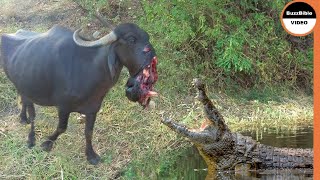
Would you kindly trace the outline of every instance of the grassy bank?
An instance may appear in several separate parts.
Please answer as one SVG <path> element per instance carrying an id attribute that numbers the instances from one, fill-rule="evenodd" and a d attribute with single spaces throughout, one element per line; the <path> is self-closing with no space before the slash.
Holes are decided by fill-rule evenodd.
<path id="1" fill-rule="evenodd" d="M 261 12 L 253 12 L 248 14 L 259 19 L 249 21 L 259 33 L 247 32 L 237 40 L 236 30 L 239 24 L 245 26 L 241 33 L 249 28 L 249 24 L 241 24 L 245 19 L 238 19 L 237 6 L 231 3 L 228 16 L 223 14 L 222 10 L 216 11 L 216 21 L 228 21 L 228 25 L 216 29 L 212 26 L 205 26 L 204 30 L 217 30 L 216 35 L 213 31 L 212 38 L 199 36 L 201 31 L 191 28 L 185 37 L 177 22 L 184 22 L 186 27 L 190 20 L 178 15 L 174 16 L 168 11 L 161 12 L 160 5 L 150 4 L 146 0 L 139 4 L 132 1 L 114 1 L 107 5 L 97 0 L 91 10 L 98 8 L 105 15 L 112 16 L 113 22 L 126 21 L 135 21 L 150 33 L 152 42 L 157 51 L 159 62 L 158 68 L 159 78 L 156 88 L 161 95 L 154 99 L 156 108 L 145 111 L 135 103 L 129 102 L 125 96 L 124 87 L 129 74 L 124 70 L 117 85 L 106 96 L 102 108 L 99 113 L 94 131 L 93 146 L 104 162 L 94 167 L 88 164 L 84 152 L 85 143 L 84 136 L 84 124 L 77 120 L 78 114 L 72 114 L 67 132 L 58 138 L 51 153 L 43 152 L 39 146 L 54 130 L 57 123 L 57 114 L 55 108 L 41 107 L 37 106 L 36 129 L 36 137 L 37 145 L 32 149 L 27 148 L 26 143 L 29 125 L 25 126 L 19 124 L 16 92 L 0 68 L 0 179 L 126 179 L 156 179 L 158 175 L 168 173 L 176 158 L 192 145 L 159 123 L 162 116 L 170 116 L 174 119 L 191 127 L 199 127 L 203 118 L 202 107 L 194 100 L 194 91 L 191 86 L 192 78 L 199 77 L 206 81 L 209 95 L 223 115 L 232 130 L 237 131 L 259 129 L 266 132 L 269 128 L 293 131 L 302 126 L 312 126 L 313 116 L 312 77 L 312 63 L 312 48 L 305 46 L 302 51 L 296 51 L 297 47 L 290 42 L 278 26 L 274 24 L 277 20 L 268 15 L 259 7 Z M 11 7 L 11 11 L 0 20 L 4 25 L 0 24 L 0 33 L 13 32 L 20 28 L 42 31 L 57 23 L 73 28 L 83 26 L 90 22 L 92 30 L 100 27 L 99 22 L 94 21 L 70 1 L 26 1 L 29 5 L 24 7 L 20 4 L 19 8 L 14 0 L 0 1 L 3 10 Z M 239 70 L 244 65 L 235 66 L 231 62 L 231 70 L 221 65 L 229 59 L 243 61 L 249 69 Z M 291 70 L 279 74 L 279 78 L 271 78 L 274 73 L 271 69 L 280 71 L 287 67 Z M 236 48 L 251 45 L 245 55 Z M 275 7 L 266 6 L 276 12 L 284 2 L 280 1 Z M 212 55 L 201 51 L 207 48 L 207 52 L 213 52 L 211 48 L 219 49 Z M 184 13 L 190 6 L 177 10 L 178 14 Z M 211 25 L 206 20 L 197 19 L 196 23 L 202 22 Z M 255 7 L 249 2 L 249 8 L 252 12 Z M 202 44 L 206 38 L 211 39 L 207 44 Z M 228 46 L 232 40 L 237 46 Z M 258 21 L 267 24 L 254 25 Z M 165 3 L 166 7 L 172 6 L 172 3 Z M 59 14 L 60 19 L 51 16 Z M 168 21 L 160 18 L 173 18 Z M 270 29 L 264 33 L 264 27 Z M 275 37 L 282 41 L 273 41 Z M 230 52 L 236 52 L 232 58 Z M 243 3 L 239 8 L 246 8 Z M 160 22 L 171 22 L 166 25 Z M 193 30 L 197 33 L 192 37 Z M 226 59 L 216 59 L 222 56 Z M 309 37 L 300 41 L 307 41 Z M 306 88 L 299 88 L 302 84 Z M 144 11 L 139 10 L 143 6 Z"/>
<path id="2" fill-rule="evenodd" d="M 177 92 L 163 91 L 171 95 L 164 94 L 155 99 L 156 109 L 144 111 L 136 104 L 129 102 L 124 95 L 124 85 L 127 80 L 124 74 L 116 87 L 109 93 L 105 99 L 103 107 L 99 114 L 94 133 L 94 147 L 105 162 L 97 166 L 90 165 L 86 162 L 84 152 L 84 138 L 83 133 L 84 125 L 76 119 L 79 114 L 72 114 L 68 129 L 56 142 L 52 152 L 48 153 L 41 150 L 39 146 L 49 134 L 54 131 L 57 121 L 56 109 L 51 108 L 37 107 L 38 115 L 36 119 L 37 145 L 31 150 L 26 147 L 26 140 L 29 126 L 23 126 L 18 123 L 17 111 L 13 110 L 1 117 L 0 142 L 1 149 L 0 154 L 1 159 L 0 164 L 1 170 L 0 177 L 5 178 L 17 177 L 34 179 L 43 178 L 85 178 L 112 178 L 120 176 L 124 179 L 154 179 L 158 174 L 167 173 L 178 155 L 182 153 L 183 149 L 192 145 L 169 130 L 160 123 L 162 113 L 192 127 L 199 127 L 203 118 L 202 107 L 192 99 L 192 93 L 181 94 Z M 312 98 L 301 95 L 295 99 L 284 99 L 280 102 L 272 101 L 266 103 L 255 100 L 249 101 L 242 99 L 236 99 L 221 93 L 211 90 L 209 94 L 220 110 L 232 130 L 237 131 L 252 129 L 259 129 L 265 131 L 271 128 L 294 130 L 302 126 L 312 126 L 313 115 L 312 106 Z M 160 80 L 157 86 L 161 88 L 167 88 L 167 81 Z M 1 93 L 11 93 L 13 89 L 9 88 Z"/>

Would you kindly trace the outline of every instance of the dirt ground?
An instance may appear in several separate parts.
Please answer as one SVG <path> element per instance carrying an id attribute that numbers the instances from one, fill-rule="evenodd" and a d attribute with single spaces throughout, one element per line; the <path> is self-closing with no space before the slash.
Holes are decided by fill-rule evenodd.
<path id="1" fill-rule="evenodd" d="M 6 28 L 6 27 L 14 25 L 24 29 L 32 30 L 36 27 L 41 27 L 48 28 L 55 24 L 58 24 L 69 27 L 74 27 L 79 22 L 79 18 L 83 13 L 76 4 L 71 1 L 44 0 L 27 0 L 23 1 L 14 0 L 10 1 L 5 1 L 3 6 L 0 7 L 1 14 L 0 19 L 1 25 L 0 29 Z"/>
<path id="2" fill-rule="evenodd" d="M 57 24 L 67 27 L 73 30 L 80 28 L 82 28 L 88 33 L 92 33 L 98 30 L 104 32 L 110 29 L 104 26 L 100 21 L 93 16 L 90 16 L 85 9 L 73 0 L 27 0 L 23 1 L 15 0 L 2 0 L 0 3 L 0 33 L 13 33 L 12 29 L 22 29 L 38 31 L 44 31 Z M 115 25 L 115 24 L 134 21 L 137 17 L 133 16 L 131 12 L 136 11 L 140 8 L 138 1 L 133 1 L 128 5 L 123 5 L 118 2 L 122 1 L 109 1 L 109 7 L 103 8 L 98 10 L 100 15 Z"/>

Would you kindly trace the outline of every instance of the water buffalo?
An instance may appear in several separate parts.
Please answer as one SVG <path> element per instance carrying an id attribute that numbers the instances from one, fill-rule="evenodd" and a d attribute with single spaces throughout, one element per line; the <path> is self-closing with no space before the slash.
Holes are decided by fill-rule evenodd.
<path id="1" fill-rule="evenodd" d="M 96 119 L 96 115 L 108 90 L 114 86 L 118 79 L 123 66 L 127 67 L 130 77 L 126 85 L 126 95 L 130 101 L 138 102 L 145 107 L 148 105 L 151 97 L 156 95 L 157 93 L 153 91 L 153 87 L 158 78 L 156 67 L 157 63 L 157 59 L 155 51 L 149 41 L 149 37 L 147 33 L 136 25 L 131 23 L 119 24 L 112 32 L 97 40 L 93 41 L 86 40 L 79 35 L 79 30 L 74 32 L 66 28 L 59 26 L 52 27 L 49 31 L 42 33 L 20 30 L 13 34 L 3 34 L 1 38 L 1 52 L 3 60 L 3 66 L 7 76 L 16 88 L 22 99 L 22 109 L 20 115 L 21 123 L 31 123 L 31 129 L 28 138 L 28 146 L 31 147 L 35 145 L 34 121 L 35 115 L 34 103 L 43 106 L 53 106 L 57 107 L 59 119 L 57 128 L 41 146 L 44 150 L 49 151 L 52 149 L 53 143 L 59 135 L 66 131 L 70 112 L 78 112 L 86 116 L 85 130 L 86 146 L 85 152 L 88 160 L 91 164 L 95 164 L 99 163 L 100 159 L 99 155 L 94 152 L 92 145 L 92 137 L 94 124 Z"/>

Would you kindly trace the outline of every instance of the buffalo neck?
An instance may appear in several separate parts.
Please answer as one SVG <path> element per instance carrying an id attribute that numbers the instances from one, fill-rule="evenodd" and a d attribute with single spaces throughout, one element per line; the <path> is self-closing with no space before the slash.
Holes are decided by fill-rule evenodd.
<path id="1" fill-rule="evenodd" d="M 113 43 L 112 45 L 111 45 L 104 47 L 104 46 L 99 49 L 103 55 L 102 62 L 100 63 L 104 64 L 105 69 L 106 73 L 114 85 L 117 82 L 121 72 L 123 68 L 123 64 L 122 63 L 118 57 L 115 51 L 115 47 Z"/>

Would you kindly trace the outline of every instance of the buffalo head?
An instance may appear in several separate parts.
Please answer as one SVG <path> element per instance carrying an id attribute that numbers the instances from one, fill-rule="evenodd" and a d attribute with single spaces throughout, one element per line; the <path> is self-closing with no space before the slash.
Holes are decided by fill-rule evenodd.
<path id="1" fill-rule="evenodd" d="M 158 95 L 154 90 L 153 92 L 153 87 L 158 78 L 156 66 L 157 64 L 157 59 L 155 51 L 149 41 L 149 35 L 143 30 L 136 25 L 131 23 L 125 23 L 119 25 L 111 32 L 105 36 L 97 40 L 93 41 L 87 41 L 81 38 L 78 34 L 80 30 L 75 31 L 73 36 L 75 43 L 79 45 L 79 46 L 90 47 L 109 46 L 108 59 L 108 65 L 111 75 L 115 74 L 115 72 L 120 70 L 113 68 L 112 64 L 120 63 L 128 68 L 130 75 L 126 85 L 126 95 L 128 99 L 135 102 L 137 101 L 144 107 L 148 106 L 151 97 Z"/>

